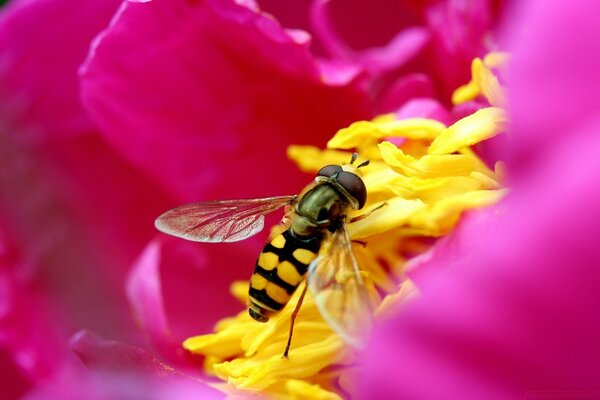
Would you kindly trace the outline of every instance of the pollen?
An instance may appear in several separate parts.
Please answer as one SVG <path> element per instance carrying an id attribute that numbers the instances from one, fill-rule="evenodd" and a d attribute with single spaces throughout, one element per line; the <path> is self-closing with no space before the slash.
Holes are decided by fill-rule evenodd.
<path id="1" fill-rule="evenodd" d="M 367 121 L 357 121 L 338 131 L 329 141 L 326 149 L 311 146 L 295 145 L 288 147 L 288 157 L 304 172 L 314 174 L 326 164 L 348 164 L 352 152 L 357 152 L 360 161 L 370 160 L 370 165 L 359 168 L 368 193 L 366 206 L 348 216 L 348 221 L 357 216 L 356 221 L 348 224 L 354 254 L 369 298 L 359 300 L 373 303 L 373 318 L 376 322 L 402 312 L 406 304 L 420 295 L 418 287 L 405 274 L 415 257 L 425 257 L 437 239 L 451 233 L 466 212 L 493 205 L 506 195 L 504 166 L 502 162 L 491 163 L 479 156 L 478 150 L 485 141 L 506 131 L 508 122 L 505 106 L 506 91 L 498 77 L 509 57 L 503 53 L 492 53 L 472 62 L 472 81 L 454 91 L 451 101 L 456 104 L 472 101 L 480 106 L 478 110 L 448 125 L 434 119 L 422 118 L 396 119 L 395 114 L 386 114 Z M 240 301 L 240 313 L 219 322 L 212 333 L 186 339 L 183 345 L 189 352 L 205 356 L 205 371 L 225 382 L 219 388 L 235 397 L 254 396 L 278 399 L 340 399 L 354 396 L 360 354 L 345 338 L 338 336 L 321 314 L 312 293 L 308 291 L 297 317 L 289 359 L 282 359 L 282 352 L 288 339 L 291 318 L 305 284 L 293 265 L 287 261 L 280 263 L 276 254 L 266 252 L 259 257 L 258 264 L 269 271 L 277 267 L 278 278 L 298 288 L 285 307 L 265 324 L 254 322 L 244 308 L 247 300 L 247 283 L 235 283 L 231 290 Z M 290 295 L 280 287 L 272 285 L 258 274 L 251 277 L 253 287 L 265 288 L 268 296 L 284 304 Z M 296 249 L 292 257 L 305 264 L 310 264 L 316 255 L 308 250 Z M 273 247 L 283 248 L 286 240 L 275 235 L 282 231 L 280 226 L 273 228 Z M 323 246 L 318 256 L 331 247 Z M 347 262 L 340 258 L 335 262 Z"/>

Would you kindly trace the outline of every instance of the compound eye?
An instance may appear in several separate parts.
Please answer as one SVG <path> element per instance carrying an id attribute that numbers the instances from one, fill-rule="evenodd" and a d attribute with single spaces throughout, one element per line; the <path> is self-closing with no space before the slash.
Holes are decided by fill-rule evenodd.
<path id="1" fill-rule="evenodd" d="M 327 165 L 319 170 L 317 174 L 317 176 L 323 176 L 329 178 L 335 174 L 343 171 L 342 167 L 338 165 Z"/>
<path id="2" fill-rule="evenodd" d="M 344 171 L 341 171 L 337 177 L 336 180 L 349 194 L 357 200 L 358 204 L 358 209 L 361 209 L 364 205 L 366 201 L 367 195 L 367 191 L 363 181 L 360 177 L 350 172 Z"/>

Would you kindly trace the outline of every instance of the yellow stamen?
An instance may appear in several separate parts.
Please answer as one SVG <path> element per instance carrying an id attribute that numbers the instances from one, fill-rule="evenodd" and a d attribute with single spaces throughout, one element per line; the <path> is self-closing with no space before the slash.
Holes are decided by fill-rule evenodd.
<path id="1" fill-rule="evenodd" d="M 416 256 L 424 256 L 431 246 L 433 239 L 450 233 L 464 212 L 494 204 L 507 193 L 502 184 L 505 174 L 503 164 L 498 162 L 492 169 L 478 156 L 473 146 L 504 131 L 508 122 L 503 108 L 505 94 L 493 72 L 506 63 L 506 55 L 494 53 L 473 61 L 473 80 L 455 92 L 453 101 L 457 104 L 483 95 L 493 107 L 484 108 L 448 126 L 432 119 L 418 118 L 395 120 L 393 115 L 384 115 L 369 121 L 359 121 L 339 131 L 328 143 L 328 150 L 309 146 L 289 146 L 288 155 L 302 171 L 315 174 L 323 165 L 348 163 L 352 148 L 358 152 L 360 160 L 370 159 L 371 163 L 360 170 L 368 192 L 367 203 L 363 209 L 353 213 L 350 218 L 365 214 L 381 205 L 386 205 L 348 226 L 352 239 L 362 242 L 354 244 L 353 249 L 370 297 L 375 303 L 374 317 L 377 322 L 396 314 L 412 298 L 418 295 L 418 288 L 406 277 L 406 268 Z M 343 341 L 323 319 L 309 290 L 296 320 L 293 343 L 287 360 L 281 357 L 288 338 L 290 319 L 305 283 L 302 283 L 285 308 L 264 324 L 252 320 L 245 309 L 235 316 L 218 322 L 214 333 L 190 338 L 183 343 L 184 348 L 193 353 L 205 355 L 205 370 L 227 382 L 221 389 L 231 394 L 243 391 L 262 394 L 274 399 L 341 399 L 353 393 L 359 353 Z M 232 293 L 244 306 L 247 300 L 248 282 L 236 282 L 232 287 Z M 280 265 L 279 275 L 286 281 L 297 282 L 300 276 Z M 313 255 L 297 250 L 293 256 L 301 261 L 311 259 Z M 273 262 L 264 253 L 258 263 L 267 269 Z M 393 138 L 406 138 L 401 146 L 394 145 Z M 273 236 L 281 232 L 281 227 L 274 227 Z M 271 293 L 273 297 L 285 297 L 284 293 Z M 281 239 L 275 246 L 283 246 Z"/>
<path id="2" fill-rule="evenodd" d="M 453 104 L 458 105 L 475 99 L 479 96 L 483 96 L 491 106 L 504 107 L 506 103 L 505 89 L 500 84 L 493 70 L 503 68 L 506 64 L 508 60 L 508 56 L 506 53 L 494 52 L 487 55 L 483 60 L 476 58 L 472 63 L 472 78 L 470 82 L 458 88 L 452 95 L 452 100 Z"/>
<path id="3" fill-rule="evenodd" d="M 507 116 L 504 110 L 495 107 L 491 107 L 478 110 L 473 114 L 462 119 L 440 133 L 431 144 L 428 151 L 429 154 L 450 154 L 464 148 L 490 138 L 502 132 L 506 129 Z"/>

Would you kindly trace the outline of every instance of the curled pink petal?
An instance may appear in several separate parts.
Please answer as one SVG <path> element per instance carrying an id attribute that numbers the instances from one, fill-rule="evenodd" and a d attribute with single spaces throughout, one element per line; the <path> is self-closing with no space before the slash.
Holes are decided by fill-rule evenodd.
<path id="1" fill-rule="evenodd" d="M 415 98 L 433 98 L 435 95 L 435 90 L 431 78 L 426 75 L 419 73 L 413 73 L 405 75 L 391 83 L 379 100 L 379 107 L 378 111 L 382 113 L 394 112 L 408 101 Z"/>
<path id="2" fill-rule="evenodd" d="M 328 6 L 331 0 L 313 0 L 310 9 L 310 15 L 311 25 L 315 32 L 321 44 L 329 56 L 333 58 L 338 58 L 343 60 L 351 57 L 351 50 L 332 25 L 332 22 L 329 13 Z"/>
<path id="3" fill-rule="evenodd" d="M 264 235 L 260 237 L 233 244 L 202 244 L 166 237 L 151 243 L 136 265 L 129 281 L 129 299 L 143 327 L 149 330 L 159 348 L 171 345 L 169 330 L 173 335 L 176 343 L 180 343 L 187 337 L 210 331 L 216 322 L 225 315 L 235 314 L 246 307 L 231 296 L 224 296 L 229 290 L 232 281 L 238 279 L 248 279 L 264 240 Z M 161 312 L 161 302 L 167 315 Z M 160 308 L 152 310 L 152 305 Z M 176 355 L 180 358 L 179 350 Z M 145 276 L 144 271 L 150 274 Z"/>
<path id="4" fill-rule="evenodd" d="M 368 49 L 358 53 L 356 57 L 357 61 L 366 70 L 375 75 L 381 74 L 399 69 L 410 61 L 421 51 L 422 51 L 429 40 L 429 34 L 426 29 L 418 27 L 404 29 L 396 35 L 392 39 L 388 44 L 382 47 Z"/>
<path id="5" fill-rule="evenodd" d="M 321 14 L 327 17 L 331 28 L 346 45 L 350 49 L 358 51 L 385 46 L 400 32 L 407 29 L 424 25 L 424 21 L 410 0 L 373 0 L 368 2 L 357 0 L 330 0 L 322 2 L 322 9 Z"/>
<path id="6" fill-rule="evenodd" d="M 317 61 L 322 78 L 326 84 L 333 86 L 342 86 L 348 84 L 356 79 L 360 79 L 364 74 L 363 69 L 355 63 L 341 60 L 329 60 L 326 59 Z"/>
<path id="7" fill-rule="evenodd" d="M 210 247 L 202 249 L 198 245 L 170 238 L 163 238 L 149 243 L 133 266 L 127 281 L 127 296 L 135 317 L 142 332 L 148 336 L 155 349 L 167 360 L 181 368 L 198 367 L 199 361 L 196 357 L 183 350 L 181 343 L 188 335 L 209 331 L 219 318 L 227 313 L 239 310 L 244 306 L 229 296 L 223 298 L 222 293 L 228 293 L 232 270 L 223 272 L 218 269 L 231 267 L 224 259 L 212 253 Z M 251 259 L 239 257 L 229 257 L 229 262 L 241 258 L 239 270 L 249 274 L 252 266 Z M 196 280 L 188 279 L 193 273 L 199 274 Z M 167 313 L 166 302 L 170 304 L 170 314 Z M 167 285 L 168 290 L 164 291 L 163 282 Z M 173 331 L 168 314 L 173 322 Z"/>
<path id="8" fill-rule="evenodd" d="M 144 332 L 148 334 L 154 345 L 164 354 L 173 356 L 177 349 L 181 349 L 181 345 L 172 336 L 165 312 L 159 266 L 160 266 L 160 245 L 156 241 L 150 243 L 133 266 L 127 281 L 127 295 L 135 316 Z"/>
<path id="9" fill-rule="evenodd" d="M 416 118 L 425 118 L 434 119 L 449 125 L 451 120 L 450 114 L 446 108 L 437 100 L 429 98 L 413 98 L 407 102 L 400 108 L 396 111 L 397 119 Z"/>

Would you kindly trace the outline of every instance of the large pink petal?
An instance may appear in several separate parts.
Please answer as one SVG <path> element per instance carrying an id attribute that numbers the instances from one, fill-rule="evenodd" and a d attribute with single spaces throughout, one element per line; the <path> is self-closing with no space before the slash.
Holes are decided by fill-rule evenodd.
<path id="1" fill-rule="evenodd" d="M 152 225 L 153 217 L 167 206 L 166 196 L 146 177 L 126 163 L 96 134 L 79 101 L 79 87 L 76 71 L 88 50 L 92 37 L 107 24 L 117 5 L 117 1 L 85 2 L 66 0 L 37 0 L 12 3 L 4 9 L 0 19 L 0 82 L 2 99 L 0 109 L 0 206 L 11 229 L 33 258 L 45 251 L 53 251 L 60 256 L 56 235 L 73 242 L 69 247 L 80 248 L 87 241 L 112 247 L 118 242 L 120 247 L 111 253 L 111 262 L 120 265 L 129 263 L 154 232 Z M 98 258 L 100 254 L 89 254 L 89 258 Z M 48 25 L 49 20 L 61 22 Z"/>
<path id="2" fill-rule="evenodd" d="M 54 135 L 70 135 L 90 132 L 92 126 L 79 101 L 79 91 L 76 70 L 85 58 L 89 42 L 97 32 L 106 26 L 119 1 L 115 0 L 89 1 L 82 7 L 77 0 L 36 0 L 10 2 L 2 11 L 0 18 L 0 93 L 0 116 L 5 124 L 8 120 L 15 125 L 24 125 L 31 129 L 21 134 L 46 135 L 49 131 Z"/>
<path id="3" fill-rule="evenodd" d="M 89 327 L 112 337 L 127 339 L 135 337 L 122 286 L 127 267 L 148 240 L 155 234 L 153 219 L 170 204 L 157 186 L 113 151 L 100 136 L 95 133 L 79 102 L 76 69 L 86 54 L 91 37 L 106 24 L 116 5 L 113 1 L 95 3 L 59 0 L 15 1 L 4 10 L 0 22 L 0 56 L 3 66 L 0 76 L 3 100 L 0 109 L 0 219 L 4 231 L 10 234 L 11 270 L 6 279 L 11 290 L 6 292 L 6 323 L 1 326 L 0 335 L 5 335 L 7 348 L 32 379 L 49 374 L 62 368 L 67 338 L 74 329 Z"/>
<path id="4" fill-rule="evenodd" d="M 533 1 L 523 5 L 524 12 L 520 14 L 519 23 L 524 29 L 507 30 L 508 38 L 514 46 L 514 58 L 510 78 L 511 85 L 517 88 L 511 96 L 510 110 L 513 117 L 514 129 L 520 133 L 521 139 L 513 154 L 514 162 L 526 165 L 534 161 L 545 146 L 556 146 L 559 141 L 570 135 L 569 131 L 587 119 L 596 117 L 600 108 L 600 97 L 595 89 L 600 87 L 600 43 L 597 39 L 600 35 L 600 26 L 596 17 L 600 11 L 600 5 L 596 2 L 583 2 L 574 7 L 562 2 L 548 8 L 544 2 Z M 554 29 L 547 25 L 548 20 L 554 25 L 562 29 Z"/>
<path id="5" fill-rule="evenodd" d="M 318 66 L 309 53 L 305 43 L 297 42 L 272 19 L 243 6 L 226 0 L 185 1 L 159 1 L 125 4 L 110 28 L 101 35 L 82 72 L 83 97 L 86 105 L 108 139 L 124 154 L 183 199 L 190 200 L 212 197 L 242 197 L 272 195 L 295 192 L 304 181 L 285 158 L 285 148 L 291 143 L 322 143 L 337 129 L 353 120 L 369 116 L 365 95 L 353 86 L 328 87 L 320 80 Z"/>
<path id="6" fill-rule="evenodd" d="M 3 166 L 0 176 L 2 189 L 0 193 L 0 217 L 22 259 L 18 264 L 19 273 L 27 279 L 38 283 L 37 290 L 54 299 L 55 303 L 67 316 L 65 330 L 85 326 L 120 338 L 129 335 L 127 327 L 131 322 L 127 313 L 126 302 L 121 288 L 127 267 L 148 239 L 154 235 L 153 218 L 167 206 L 159 204 L 164 195 L 155 191 L 150 183 L 124 163 L 95 136 L 82 136 L 55 143 L 42 149 L 25 146 L 17 137 L 0 134 L 2 144 Z M 151 199 L 145 199 L 145 193 L 156 193 Z"/>
<path id="7" fill-rule="evenodd" d="M 600 188 L 595 184 L 600 178 L 600 165 L 597 161 L 597 150 L 600 146 L 600 120 L 588 107 L 589 77 L 558 62 L 558 54 L 567 60 L 572 48 L 586 49 L 594 46 L 598 27 L 593 18 L 599 10 L 589 4 L 578 6 L 566 1 L 552 4 L 538 0 L 523 18 L 528 21 L 528 47 L 520 47 L 515 57 L 511 90 L 520 109 L 514 116 L 513 145 L 520 149 L 514 167 L 514 191 L 488 226 L 480 226 L 474 248 L 446 247 L 451 266 L 420 280 L 424 296 L 403 314 L 377 330 L 367 355 L 369 367 L 364 381 L 365 395 L 369 398 L 521 398 L 531 396 L 597 394 L 600 373 L 597 367 L 600 357 L 600 319 L 597 312 L 600 305 L 597 289 L 600 284 L 600 254 L 597 249 L 597 238 L 600 234 Z M 555 107 L 564 99 L 559 87 L 568 88 L 572 102 L 557 116 L 558 109 L 540 109 L 540 102 Z M 586 53 L 584 70 L 597 70 L 600 66 L 599 53 Z M 550 90 L 542 89 L 542 98 L 528 80 L 540 83 L 541 78 L 553 77 Z M 552 36 L 547 20 L 562 21 L 563 35 Z M 444 257 L 433 257 L 432 262 L 442 263 Z M 548 47 L 548 37 L 557 39 Z M 534 75 L 529 65 L 537 66 Z"/>
<path id="8" fill-rule="evenodd" d="M 597 212 L 600 190 L 589 183 L 600 179 L 600 165 L 595 154 L 600 138 L 595 134 L 600 124 L 596 124 L 581 132 L 570 132 L 585 140 L 566 144 L 560 150 L 546 153 L 544 166 L 527 180 L 527 186 L 519 187 L 506 205 L 507 210 L 497 222 L 478 232 L 480 239 L 479 249 L 467 251 L 445 271 L 421 283 L 425 298 L 394 321 L 380 328 L 367 353 L 370 366 L 365 382 L 369 398 L 387 398 L 384 393 L 410 398 L 506 398 L 522 397 L 528 391 L 566 390 L 571 391 L 597 390 L 600 374 L 596 366 L 600 357 L 600 319 L 597 312 L 600 305 L 597 289 L 600 284 L 600 254 L 597 250 L 596 239 L 600 233 L 600 216 Z M 579 173 L 580 169 L 587 171 L 585 176 Z"/>

